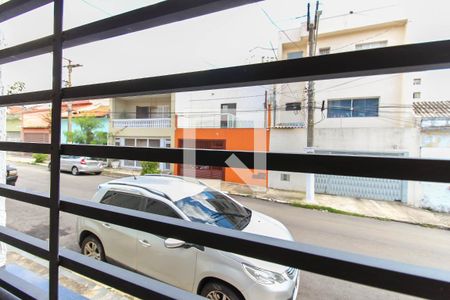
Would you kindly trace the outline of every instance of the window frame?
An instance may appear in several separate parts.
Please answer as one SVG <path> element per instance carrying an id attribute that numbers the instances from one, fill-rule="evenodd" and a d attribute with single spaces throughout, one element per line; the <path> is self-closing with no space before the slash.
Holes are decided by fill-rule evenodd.
<path id="1" fill-rule="evenodd" d="M 111 188 L 106 191 L 102 196 L 102 197 L 99 202 L 100 203 L 104 205 L 109 205 L 122 208 L 139 211 L 142 211 L 146 204 L 146 197 L 139 193 L 132 192 L 130 191 L 126 191 L 115 188 Z M 113 193 L 120 194 L 128 196 L 132 196 L 136 197 L 143 198 L 144 201 L 141 202 L 139 208 L 135 209 L 133 208 L 129 208 L 117 205 L 110 204 L 104 202 L 105 199 L 109 193 Z"/>
<path id="2" fill-rule="evenodd" d="M 319 55 L 326 55 L 331 54 L 331 47 L 320 47 L 319 50 Z M 323 53 L 324 52 L 326 53 Z"/>
<path id="3" fill-rule="evenodd" d="M 355 51 L 369 50 L 370 49 L 383 48 L 388 46 L 388 40 L 382 40 L 380 41 L 374 41 L 370 42 L 360 43 L 355 44 Z"/>
<path id="4" fill-rule="evenodd" d="M 303 58 L 304 56 L 304 51 L 302 50 L 299 51 L 295 50 L 296 51 L 291 51 L 287 52 L 286 57 L 287 60 L 298 59 Z"/>
<path id="5" fill-rule="evenodd" d="M 285 173 L 281 173 L 280 176 L 280 181 L 286 182 L 290 182 L 291 176 L 291 174 Z"/>
<path id="6" fill-rule="evenodd" d="M 343 118 L 347 119 L 362 118 L 375 118 L 379 117 L 379 115 L 380 97 L 367 97 L 361 98 L 357 97 L 359 98 L 350 98 L 332 99 L 328 99 L 327 102 L 327 118 L 332 119 L 336 119 Z M 355 110 L 354 106 L 354 102 L 362 101 L 366 101 L 369 100 L 377 100 L 377 108 L 376 115 L 360 116 L 353 116 Z M 343 101 L 349 101 L 350 103 L 349 112 L 350 116 L 334 116 L 331 114 L 332 110 L 330 107 L 330 103 L 334 103 L 341 102 Z"/>
<path id="7" fill-rule="evenodd" d="M 59 267 L 64 267 L 142 298 L 196 298 L 190 294 L 170 286 L 103 263 L 94 261 L 66 249 L 59 249 L 59 216 L 61 211 L 117 224 L 144 231 L 177 236 L 188 235 L 191 242 L 294 267 L 332 277 L 425 298 L 443 298 L 450 293 L 449 272 L 326 249 L 304 244 L 277 240 L 189 224 L 180 220 L 158 216 L 144 216 L 140 213 L 117 208 L 103 207 L 98 204 L 60 196 L 59 158 L 61 154 L 145 160 L 150 155 L 166 162 L 180 163 L 184 153 L 178 149 L 129 149 L 125 147 L 60 144 L 61 102 L 77 98 L 98 98 L 105 95 L 154 93 L 197 88 L 202 89 L 301 81 L 431 70 L 448 68 L 450 40 L 446 40 L 335 54 L 318 57 L 173 75 L 67 88 L 61 89 L 62 49 L 106 38 L 204 15 L 256 1 L 200 1 L 196 4 L 189 1 L 166 1 L 130 12 L 80 27 L 62 31 L 63 0 L 54 0 L 54 35 L 0 50 L 0 64 L 35 56 L 53 51 L 53 89 L 10 96 L 0 96 L 1 106 L 52 101 L 52 144 L 0 142 L 0 149 L 4 151 L 51 153 L 51 183 L 49 196 L 31 193 L 12 187 L 0 186 L 0 194 L 19 201 L 50 208 L 50 235 L 49 244 L 8 228 L 0 228 L 0 240 L 49 261 L 49 299 L 58 299 Z M 384 158 L 268 152 L 266 170 L 313 173 L 438 182 L 450 182 L 450 162 L 440 160 L 404 158 Z M 191 154 L 195 151 L 199 164 L 226 166 L 224 158 L 235 154 L 246 166 L 251 166 L 254 158 L 261 154 L 236 151 L 183 150 Z M 0 6 L 0 22 L 42 6 L 53 1 L 39 0 L 34 1 L 12 0 Z M 2 287 L 21 297 L 35 297 L 31 287 L 19 279 L 13 281 L 0 271 Z"/>
<path id="8" fill-rule="evenodd" d="M 146 210 L 149 201 L 153 201 L 161 204 L 161 205 L 166 207 L 170 209 L 176 216 L 171 217 L 185 220 L 184 216 L 180 214 L 177 207 L 172 203 L 170 204 L 166 203 L 163 201 L 154 197 L 145 196 L 146 200 L 146 203 L 143 209 L 144 212 L 158 215 L 162 216 L 166 216 L 159 214 L 150 212 Z M 167 216 L 165 217 L 169 217 L 171 216 Z"/>

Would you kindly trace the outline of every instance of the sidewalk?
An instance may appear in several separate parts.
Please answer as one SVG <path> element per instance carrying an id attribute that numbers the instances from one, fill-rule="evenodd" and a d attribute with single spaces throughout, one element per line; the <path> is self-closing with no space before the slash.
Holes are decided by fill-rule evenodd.
<path id="1" fill-rule="evenodd" d="M 305 193 L 286 191 L 271 189 L 260 189 L 260 191 L 255 191 L 243 185 L 215 180 L 202 180 L 207 184 L 220 190 L 236 195 L 251 197 L 271 201 L 279 202 L 301 206 L 307 206 L 311 204 L 330 208 L 358 215 L 382 219 L 385 219 L 433 227 L 434 226 L 447 229 L 450 229 L 450 214 L 440 213 L 409 206 L 399 202 L 351 198 L 322 194 L 315 194 L 315 203 L 308 203 L 305 199 Z"/>
<path id="2" fill-rule="evenodd" d="M 76 300 L 90 299 L 97 300 L 131 300 L 135 298 L 105 285 L 68 270 L 61 268 L 59 276 L 60 282 L 59 293 L 61 299 Z M 48 291 L 48 262 L 33 256 L 21 250 L 12 247 L 8 247 L 7 260 L 5 267 L 6 271 L 21 278 L 46 292 Z"/>
<path id="3" fill-rule="evenodd" d="M 376 218 L 385 219 L 427 226 L 433 226 L 450 229 L 450 214 L 439 213 L 406 205 L 398 202 L 351 198 L 321 194 L 316 194 L 315 200 L 317 205 L 359 215 Z M 209 179 L 201 179 L 201 181 L 210 186 L 219 190 L 235 195 L 257 198 L 259 199 L 297 205 L 301 206 L 311 204 L 305 201 L 305 194 L 301 192 L 294 192 L 271 189 L 267 189 L 259 187 L 254 190 L 245 185 Z M 104 168 L 103 175 L 112 177 L 137 176 L 141 173 L 137 170 L 122 169 Z M 8 162 L 31 163 L 34 161 L 31 157 L 7 156 Z M 48 163 L 38 164 L 46 167 Z"/>

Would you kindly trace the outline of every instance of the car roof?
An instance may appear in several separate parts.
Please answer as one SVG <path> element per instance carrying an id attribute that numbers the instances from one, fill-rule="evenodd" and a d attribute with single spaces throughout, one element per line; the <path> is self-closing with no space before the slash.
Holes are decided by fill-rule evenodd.
<path id="1" fill-rule="evenodd" d="M 145 175 L 143 176 L 134 176 L 117 179 L 106 183 L 108 186 L 121 185 L 138 187 L 146 189 L 152 193 L 168 199 L 174 201 L 198 194 L 208 188 L 207 186 L 193 179 L 176 176 L 164 175 Z"/>

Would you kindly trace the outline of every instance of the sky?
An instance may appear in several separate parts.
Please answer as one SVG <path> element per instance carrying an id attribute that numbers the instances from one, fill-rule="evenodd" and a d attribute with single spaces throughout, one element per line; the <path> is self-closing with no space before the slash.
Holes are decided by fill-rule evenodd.
<path id="1" fill-rule="evenodd" d="M 271 46 L 278 47 L 280 28 L 284 30 L 299 27 L 305 20 L 307 0 L 267 0 L 261 2 L 155 28 L 65 50 L 63 56 L 83 66 L 73 70 L 73 86 L 79 85 L 208 69 L 246 64 L 252 55 L 274 55 Z M 414 19 L 415 14 L 429 8 L 431 3 L 439 4 L 446 9 L 449 5 L 443 0 L 432 0 L 423 5 L 420 1 L 394 0 L 360 1 L 349 0 L 322 0 L 319 7 L 323 12 L 321 19 L 323 26 L 336 21 L 344 22 L 350 11 L 356 12 L 360 18 L 374 22 L 380 22 L 390 15 L 401 17 L 406 13 Z M 65 0 L 64 28 L 68 29 L 160 1 L 132 0 Z M 11 46 L 51 34 L 52 28 L 52 4 L 46 6 L 0 24 L 6 46 Z M 26 82 L 26 91 L 33 91 L 51 88 L 51 55 L 47 54 L 25 60 L 2 65 L 3 84 L 7 86 L 17 81 Z M 423 18 L 430 29 L 424 28 L 424 37 L 419 36 L 419 40 L 434 39 L 433 23 L 445 22 L 437 30 L 436 40 L 445 37 L 450 31 L 444 9 Z M 435 15 L 440 13 L 444 16 L 442 20 Z"/>

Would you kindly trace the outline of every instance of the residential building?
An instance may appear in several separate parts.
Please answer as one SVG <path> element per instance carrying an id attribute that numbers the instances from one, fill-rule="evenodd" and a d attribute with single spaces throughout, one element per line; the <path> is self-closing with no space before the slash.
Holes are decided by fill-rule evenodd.
<path id="1" fill-rule="evenodd" d="M 51 118 L 51 106 L 46 104 L 45 105 L 17 106 L 9 107 L 7 114 L 7 141 L 18 141 L 42 143 L 49 143 L 51 138 L 50 134 Z M 92 116 L 101 119 L 101 126 L 95 130 L 108 133 L 109 125 L 108 117 L 109 111 L 109 100 L 83 100 L 72 102 L 72 130 L 76 131 L 79 127 L 75 119 L 82 116 Z M 68 119 L 68 108 L 67 103 L 62 103 L 61 138 L 61 143 L 67 143 Z"/>
<path id="2" fill-rule="evenodd" d="M 100 100 L 88 101 L 77 101 L 72 103 L 72 125 L 71 123 L 73 133 L 80 129 L 80 126 L 76 120 L 79 117 L 83 117 L 85 116 L 98 118 L 99 122 L 99 127 L 94 130 L 96 132 L 102 132 L 108 135 L 109 131 L 109 123 L 110 103 L 111 99 L 98 99 Z M 67 143 L 67 132 L 69 127 L 68 122 L 68 115 L 67 104 L 63 103 L 62 111 L 61 128 L 61 143 Z"/>
<path id="3" fill-rule="evenodd" d="M 45 104 L 41 105 L 34 105 L 26 108 L 22 111 L 21 134 L 21 139 L 23 142 L 46 143 L 50 143 L 50 141 L 51 109 L 50 105 Z"/>
<path id="4" fill-rule="evenodd" d="M 118 97 L 112 98 L 111 103 L 110 139 L 109 143 L 118 146 L 170 148 L 174 143 L 175 119 L 172 113 L 174 105 L 174 95 L 170 94 L 165 94 L 161 95 L 151 95 L 127 97 Z M 140 161 L 126 160 L 120 160 L 120 167 L 135 169 L 140 169 Z M 170 164 L 160 163 L 160 169 L 164 172 L 172 172 Z"/>
<path id="5" fill-rule="evenodd" d="M 315 81 L 314 132 L 314 152 L 321 154 L 327 154 L 418 157 L 420 153 L 420 132 L 412 111 L 413 95 L 406 97 L 405 92 L 408 87 L 403 74 L 377 76 Z M 376 23 L 372 19 L 349 15 L 345 17 L 321 21 L 317 41 L 317 55 L 324 55 L 346 51 L 353 51 L 405 44 L 408 23 L 407 19 L 394 19 Z M 307 138 L 306 125 L 307 117 L 308 84 L 304 82 L 281 85 L 273 106 L 282 108 L 274 113 L 270 142 L 270 151 L 305 153 Z M 344 196 L 404 202 L 415 205 L 419 205 L 421 197 L 420 187 L 415 184 L 396 180 L 375 179 L 317 174 L 315 178 L 315 192 Z M 289 37 L 281 35 L 280 57 L 287 59 L 301 58 L 308 55 L 308 32 L 305 26 L 285 32 Z M 296 191 L 306 191 L 306 174 L 269 171 L 269 187 L 277 189 Z M 415 80 L 417 85 L 421 80 Z"/>
<path id="6" fill-rule="evenodd" d="M 21 139 L 21 132 L 22 116 L 22 112 L 23 108 L 20 106 L 11 106 L 7 108 L 6 117 L 6 140 L 8 141 L 15 142 L 19 142 Z"/>
<path id="7" fill-rule="evenodd" d="M 443 159 L 448 159 L 450 156 L 450 101 L 419 101 L 413 103 L 413 107 L 415 115 L 418 119 L 420 126 L 420 156 L 424 158 Z M 444 212 L 450 212 L 450 188 L 449 184 L 435 183 L 422 182 L 423 192 L 423 197 L 421 206 Z"/>
<path id="8" fill-rule="evenodd" d="M 270 89 L 266 87 L 251 87 L 247 88 L 223 89 L 196 92 L 176 93 L 176 106 L 177 120 L 175 136 L 175 146 L 179 148 L 192 148 L 254 151 L 268 151 L 270 132 L 269 126 L 270 122 L 270 108 L 267 100 L 271 93 Z M 267 187 L 267 171 L 261 171 L 226 168 L 210 166 L 177 165 L 175 170 L 176 174 L 182 175 L 187 173 L 202 178 L 219 179 L 230 182 L 245 183 L 249 185 Z"/>

